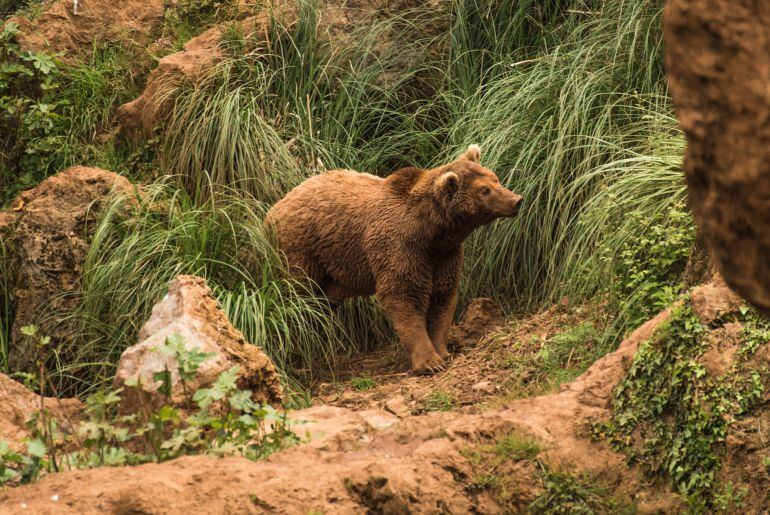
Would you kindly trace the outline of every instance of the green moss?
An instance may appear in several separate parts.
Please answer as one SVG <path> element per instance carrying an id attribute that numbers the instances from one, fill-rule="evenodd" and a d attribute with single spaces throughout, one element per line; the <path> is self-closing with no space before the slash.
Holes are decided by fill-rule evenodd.
<path id="1" fill-rule="evenodd" d="M 450 394 L 442 390 L 435 390 L 424 400 L 424 407 L 429 411 L 450 411 L 453 406 L 453 399 Z"/>
<path id="2" fill-rule="evenodd" d="M 721 378 L 710 377 L 698 359 L 709 346 L 707 329 L 696 316 L 689 301 L 674 311 L 668 322 L 658 329 L 653 338 L 640 347 L 626 377 L 613 394 L 611 421 L 594 425 L 595 436 L 608 438 L 613 447 L 626 453 L 630 462 L 639 464 L 649 475 L 666 478 L 674 489 L 685 497 L 693 511 L 700 512 L 713 507 L 720 488 L 717 475 L 721 467 L 722 444 L 733 421 L 749 412 L 762 395 L 768 378 L 767 370 L 750 369 L 746 361 L 740 359 Z M 756 348 L 757 334 L 765 334 L 755 315 L 743 316 L 745 348 Z"/>
<path id="3" fill-rule="evenodd" d="M 357 391 L 367 391 L 372 389 L 377 385 L 376 381 L 370 377 L 356 377 L 351 379 L 350 383 L 352 388 Z"/>

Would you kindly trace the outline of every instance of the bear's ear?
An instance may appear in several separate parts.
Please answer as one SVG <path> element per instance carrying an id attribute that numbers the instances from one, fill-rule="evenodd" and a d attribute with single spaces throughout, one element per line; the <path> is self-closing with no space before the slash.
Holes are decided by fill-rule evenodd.
<path id="1" fill-rule="evenodd" d="M 452 193 L 458 189 L 459 183 L 459 176 L 455 172 L 449 171 L 439 176 L 436 180 L 436 184 L 437 190 L 448 193 Z"/>
<path id="2" fill-rule="evenodd" d="M 467 147 L 465 152 L 460 156 L 460 159 L 468 160 L 473 162 L 480 163 L 480 156 L 481 150 L 478 144 L 472 144 Z"/>

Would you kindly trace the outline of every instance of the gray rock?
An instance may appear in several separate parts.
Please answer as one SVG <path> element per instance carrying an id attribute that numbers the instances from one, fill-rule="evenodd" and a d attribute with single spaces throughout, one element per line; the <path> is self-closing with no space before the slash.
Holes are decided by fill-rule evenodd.
<path id="1" fill-rule="evenodd" d="M 168 294 L 153 307 L 152 314 L 140 331 L 137 344 L 127 349 L 120 358 L 114 380 L 114 387 L 125 387 L 121 407 L 123 413 L 137 412 L 141 405 L 157 407 L 167 402 L 166 396 L 158 390 L 162 383 L 154 379 L 154 375 L 167 369 L 171 372 L 171 404 L 182 407 L 189 406 L 194 392 L 213 383 L 221 373 L 236 365 L 239 367 L 238 388 L 251 390 L 253 401 L 273 405 L 281 404 L 282 388 L 273 363 L 260 348 L 247 342 L 242 334 L 234 328 L 218 305 L 204 279 L 196 276 L 180 275 L 171 282 Z M 214 354 L 202 362 L 193 379 L 184 384 L 180 379 L 176 359 L 157 350 L 168 338 L 177 334 L 183 337 L 185 349 Z M 138 379 L 139 386 L 126 386 Z"/>

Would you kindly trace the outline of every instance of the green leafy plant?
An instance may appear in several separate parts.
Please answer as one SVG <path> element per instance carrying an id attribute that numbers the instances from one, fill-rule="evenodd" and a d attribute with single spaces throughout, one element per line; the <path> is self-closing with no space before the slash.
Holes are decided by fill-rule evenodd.
<path id="1" fill-rule="evenodd" d="M 373 389 L 377 384 L 373 378 L 369 377 L 356 377 L 351 379 L 350 383 L 352 388 L 357 391 L 367 391 Z"/>
<path id="2" fill-rule="evenodd" d="M 236 385 L 238 366 L 223 372 L 209 387 L 199 389 L 192 394 L 193 405 L 186 407 L 186 411 L 167 404 L 153 410 L 141 402 L 139 412 L 120 416 L 117 409 L 124 389 L 105 389 L 90 395 L 85 402 L 85 419 L 76 426 L 63 431 L 43 406 L 28 422 L 32 437 L 26 441 L 27 452 L 15 452 L 5 443 L 0 443 L 0 484 L 35 481 L 41 474 L 64 470 L 108 466 L 131 465 L 149 462 L 159 462 L 190 454 L 235 455 L 257 460 L 298 441 L 298 437 L 291 431 L 285 414 L 280 414 L 270 406 L 259 405 L 253 401 L 250 391 L 239 389 Z M 156 351 L 173 358 L 180 366 L 176 371 L 184 388 L 193 379 L 198 368 L 211 354 L 186 349 L 181 335 L 172 335 Z M 127 381 L 128 388 L 141 388 L 139 381 Z M 37 331 L 26 329 L 31 337 Z"/>
<path id="3" fill-rule="evenodd" d="M 61 150 L 64 140 L 60 132 L 62 109 L 66 103 L 57 96 L 61 74 L 55 58 L 45 53 L 21 50 L 17 42 L 20 27 L 14 22 L 6 22 L 0 31 L 0 122 L 0 142 L 0 204 L 6 204 L 20 189 L 31 186 L 47 173 L 43 162 Z M 10 175 L 12 170 L 21 172 Z M 13 182 L 9 181 L 9 177 L 14 177 Z"/>
<path id="4" fill-rule="evenodd" d="M 748 487 L 743 487 L 737 488 L 732 482 L 728 482 L 724 487 L 716 496 L 714 500 L 714 507 L 722 513 L 734 513 L 744 505 L 746 496 L 748 492 Z"/>
<path id="5" fill-rule="evenodd" d="M 425 409 L 429 411 L 450 411 L 453 407 L 454 401 L 450 393 L 437 389 L 431 392 L 431 393 L 423 402 Z"/>
<path id="6" fill-rule="evenodd" d="M 207 360 L 215 357 L 215 353 L 200 352 L 195 349 L 186 349 L 184 338 L 178 334 L 174 334 L 167 338 L 164 345 L 156 349 L 161 354 L 172 357 L 177 367 L 177 372 L 183 388 L 183 395 L 187 396 L 187 385 L 194 378 L 197 371 L 201 364 Z M 171 397 L 171 371 L 166 367 L 163 371 L 155 373 L 153 379 L 162 383 L 158 390 L 164 393 L 169 401 Z"/>
<path id="7" fill-rule="evenodd" d="M 17 41 L 21 31 L 15 22 L 7 22 L 0 32 L 0 137 L 0 206 L 8 203 L 19 191 L 33 186 L 42 179 L 70 165 L 88 162 L 121 171 L 130 159 L 130 152 L 117 146 L 111 137 L 102 143 L 96 141 L 108 129 L 116 108 L 138 93 L 137 82 L 132 71 L 132 51 L 117 45 L 96 42 L 92 54 L 83 60 L 65 64 L 59 62 L 57 55 L 34 51 L 22 51 Z"/>
<path id="8" fill-rule="evenodd" d="M 733 422 L 750 411 L 762 397 L 768 379 L 767 370 L 745 369 L 741 360 L 721 377 L 710 377 L 697 359 L 709 345 L 706 329 L 695 314 L 689 300 L 674 311 L 668 321 L 658 329 L 653 338 L 640 347 L 624 381 L 618 386 L 614 394 L 611 421 L 594 424 L 595 437 L 607 438 L 616 449 L 624 451 L 631 462 L 640 464 L 648 474 L 669 478 L 673 488 L 685 497 L 693 510 L 699 512 L 714 507 L 720 494 L 717 474 L 721 467 L 719 448 Z M 752 321 L 747 317 L 742 322 L 750 326 Z M 753 330 L 745 329 L 743 334 L 753 334 Z"/>
<path id="9" fill-rule="evenodd" d="M 619 304 L 617 309 L 628 321 L 628 326 L 636 327 L 672 303 L 682 289 L 681 278 L 686 263 L 694 244 L 694 232 L 691 215 L 682 203 L 673 207 L 669 212 L 655 220 L 648 220 L 648 214 L 633 212 L 627 214 L 639 228 L 639 237 L 626 242 L 618 248 L 605 250 L 608 260 L 614 263 L 613 295 Z"/>

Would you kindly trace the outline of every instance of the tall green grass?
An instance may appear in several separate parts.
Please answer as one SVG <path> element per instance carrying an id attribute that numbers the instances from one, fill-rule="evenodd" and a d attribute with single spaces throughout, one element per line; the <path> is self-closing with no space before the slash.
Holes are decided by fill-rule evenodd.
<path id="1" fill-rule="evenodd" d="M 161 154 L 163 169 L 181 177 L 188 190 L 196 190 L 201 179 L 208 176 L 214 184 L 241 189 L 265 201 L 274 201 L 308 175 L 331 168 L 353 168 L 371 171 L 384 171 L 389 164 L 406 164 L 410 153 L 432 138 L 415 121 L 418 75 L 425 70 L 425 55 L 429 41 L 419 40 L 411 44 L 406 36 L 418 30 L 404 18 L 359 27 L 354 24 L 346 28 L 349 37 L 338 40 L 319 29 L 319 8 L 312 2 L 300 2 L 298 21 L 290 25 L 277 15 L 273 20 L 267 39 L 262 41 L 230 29 L 221 45 L 225 58 L 200 82 L 165 89 L 165 95 L 175 98 L 175 106 L 165 125 Z M 406 45 L 397 52 L 381 47 L 386 36 Z"/>
<path id="2" fill-rule="evenodd" d="M 282 371 L 307 370 L 320 359 L 329 362 L 351 345 L 324 300 L 314 297 L 303 285 L 287 279 L 277 252 L 264 233 L 262 221 L 265 206 L 257 200 L 221 192 L 206 203 L 198 204 L 184 191 L 159 183 L 145 189 L 140 198 L 130 195 L 118 196 L 105 210 L 98 225 L 86 260 L 78 309 L 62 317 L 54 315 L 49 322 L 63 324 L 70 330 L 71 338 L 60 346 L 53 368 L 59 392 L 81 392 L 93 385 L 95 379 L 110 379 L 121 352 L 135 342 L 139 329 L 149 316 L 152 306 L 165 295 L 169 281 L 179 274 L 194 274 L 205 278 L 231 321 L 243 332 L 247 340 L 264 348 Z"/>
<path id="3" fill-rule="evenodd" d="M 482 163 L 498 172 L 503 183 L 525 196 L 525 207 L 515 220 L 502 220 L 476 232 L 468 242 L 461 302 L 478 295 L 495 297 L 511 310 L 535 310 L 565 295 L 576 301 L 605 296 L 623 296 L 626 301 L 636 295 L 613 286 L 631 274 L 621 253 L 638 238 L 653 237 L 661 226 L 687 232 L 690 224 L 682 215 L 684 188 L 680 165 L 684 141 L 671 110 L 662 69 L 661 0 L 453 0 L 449 12 L 415 11 L 390 20 L 347 25 L 344 36 L 326 33 L 318 4 L 301 1 L 297 23 L 289 24 L 277 14 L 264 41 L 231 28 L 224 34 L 221 59 L 204 79 L 194 84 L 174 82 L 161 89 L 172 107 L 160 132 L 160 167 L 182 190 L 167 182 L 150 187 L 137 217 L 122 217 L 128 199 L 113 204 L 100 223 L 87 261 L 80 309 L 70 318 L 73 334 L 59 377 L 73 389 L 84 389 L 97 377 L 107 377 L 119 352 L 132 342 L 151 308 L 177 273 L 194 273 L 206 277 L 231 319 L 250 341 L 263 346 L 285 373 L 308 372 L 351 348 L 370 349 L 393 337 L 379 307 L 366 300 L 350 302 L 332 316 L 324 302 L 306 294 L 300 286 L 283 278 L 280 260 L 261 232 L 262 211 L 305 177 L 332 168 L 350 168 L 384 175 L 402 165 L 434 166 L 447 162 L 471 142 L 482 145 Z M 606 349 L 635 319 L 624 314 L 623 299 L 614 300 L 617 316 Z M 420 28 L 448 19 L 448 29 L 435 37 Z M 658 275 L 674 274 L 681 265 L 682 249 L 674 249 L 675 262 Z M 100 119 L 98 104 L 87 116 Z"/>
<path id="4" fill-rule="evenodd" d="M 442 100 L 453 117 L 447 123 L 449 151 L 475 140 L 483 149 L 482 163 L 497 171 L 504 183 L 525 196 L 525 208 L 514 222 L 503 220 L 475 234 L 470 240 L 464 297 L 491 294 L 510 306 L 532 310 L 565 294 L 585 298 L 599 291 L 607 282 L 607 255 L 599 256 L 598 248 L 637 237 L 644 228 L 624 217 L 632 208 L 653 217 L 671 210 L 683 198 L 684 186 L 679 168 L 684 142 L 671 111 L 661 65 L 662 59 L 660 25 L 661 1 L 627 0 L 615 2 L 576 2 L 557 8 L 545 1 L 539 8 L 519 2 L 508 27 L 528 27 L 521 17 L 546 30 L 536 30 L 523 40 L 478 16 L 471 29 L 465 27 L 469 22 L 458 20 L 453 35 L 457 58 L 478 53 L 478 34 L 486 34 L 484 51 L 491 63 L 485 74 L 469 74 L 465 65 L 448 76 Z M 477 81 L 475 91 L 468 88 L 469 79 Z M 468 2 L 479 11 L 484 2 Z"/>
<path id="5" fill-rule="evenodd" d="M 63 65 L 58 98 L 62 102 L 61 125 L 59 129 L 63 134 L 63 143 L 57 157 L 48 165 L 53 173 L 66 167 L 79 164 L 103 167 L 121 173 L 129 173 L 133 171 L 127 166 L 129 150 L 114 140 L 115 112 L 120 105 L 133 99 L 141 92 L 142 78 L 132 69 L 140 51 L 130 43 L 120 44 L 113 42 L 95 42 L 90 55 L 78 62 Z"/>

